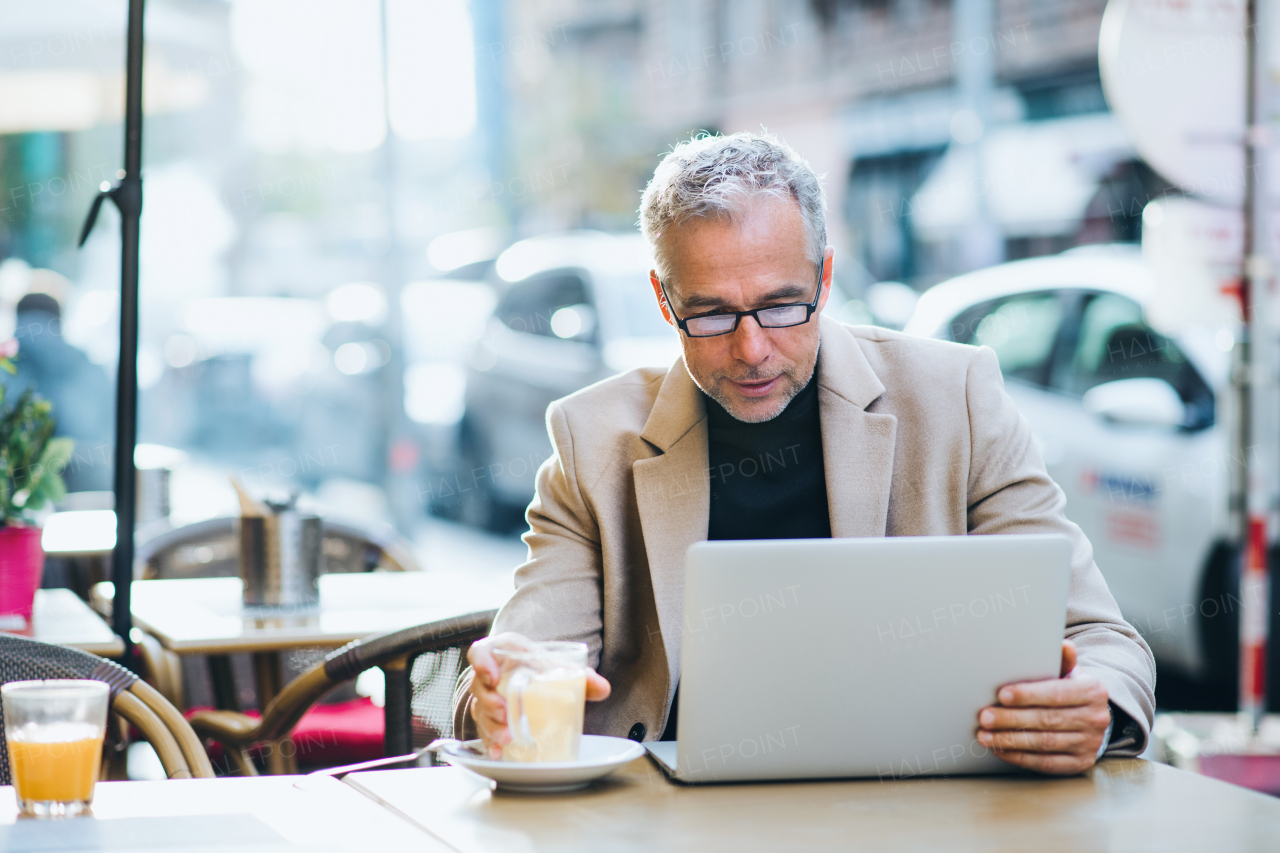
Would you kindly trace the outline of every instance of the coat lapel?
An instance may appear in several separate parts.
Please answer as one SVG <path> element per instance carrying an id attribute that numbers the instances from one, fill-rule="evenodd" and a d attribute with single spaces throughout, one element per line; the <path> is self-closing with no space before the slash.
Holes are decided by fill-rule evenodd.
<path id="1" fill-rule="evenodd" d="M 668 664 L 668 701 L 674 688 L 675 674 L 679 665 L 683 600 L 685 554 L 689 546 L 707 538 L 709 511 L 708 451 L 705 405 L 682 360 L 672 367 L 661 387 L 641 437 L 661 451 L 659 455 L 632 463 L 638 508 L 658 617 Z"/>
<path id="2" fill-rule="evenodd" d="M 897 418 L 892 415 L 868 412 L 867 407 L 886 392 L 850 330 L 838 323 L 823 318 L 819 370 L 819 406 L 825 471 L 832 537 L 878 537 L 885 536 L 893 468 Z"/>
<path id="3" fill-rule="evenodd" d="M 681 360 L 667 373 L 641 435 L 660 454 L 632 463 L 637 504 L 668 667 L 668 701 L 675 684 L 681 649 L 685 554 L 689 546 L 707 538 L 710 500 L 706 414 L 703 399 Z M 837 537 L 876 537 L 885 535 L 893 467 L 896 426 L 895 416 L 865 411 L 885 390 L 851 332 L 836 321 L 822 319 L 822 339 L 819 366 L 819 407 L 832 536 Z"/>

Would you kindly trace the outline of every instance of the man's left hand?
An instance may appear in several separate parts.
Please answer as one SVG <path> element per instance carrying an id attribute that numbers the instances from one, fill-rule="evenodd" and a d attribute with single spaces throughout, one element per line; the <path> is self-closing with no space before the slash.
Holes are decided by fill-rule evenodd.
<path id="1" fill-rule="evenodd" d="M 1070 775 L 1083 772 L 1095 763 L 1111 718 L 1107 690 L 1097 678 L 1083 674 L 1073 674 L 1077 653 L 1071 641 L 1063 641 L 1060 679 L 1008 684 L 998 690 L 998 703 L 979 711 L 978 743 L 993 750 L 996 756 L 1013 765 L 1050 774 Z"/>

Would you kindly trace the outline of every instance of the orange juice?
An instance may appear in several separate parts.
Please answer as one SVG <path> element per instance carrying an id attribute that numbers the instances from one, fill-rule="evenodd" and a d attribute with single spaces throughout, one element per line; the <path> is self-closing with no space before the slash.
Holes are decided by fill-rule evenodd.
<path id="1" fill-rule="evenodd" d="M 13 781 L 20 799 L 30 801 L 87 802 L 91 800 L 101 761 L 103 734 L 101 727 L 86 723 L 53 723 L 40 725 L 30 724 L 9 732 L 8 745 Z"/>

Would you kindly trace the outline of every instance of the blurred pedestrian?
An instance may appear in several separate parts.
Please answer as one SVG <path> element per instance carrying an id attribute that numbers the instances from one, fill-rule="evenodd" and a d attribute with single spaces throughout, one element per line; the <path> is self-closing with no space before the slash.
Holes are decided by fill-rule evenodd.
<path id="1" fill-rule="evenodd" d="M 69 491 L 111 490 L 115 407 L 112 381 L 102 367 L 90 361 L 84 352 L 68 343 L 62 333 L 61 307 L 55 298 L 45 293 L 28 293 L 17 304 L 15 334 L 20 349 L 14 363 L 18 371 L 12 376 L 0 373 L 7 399 L 11 401 L 28 388 L 53 403 L 53 413 L 57 422 L 56 435 L 73 438 L 76 443 L 74 456 L 63 475 Z"/>

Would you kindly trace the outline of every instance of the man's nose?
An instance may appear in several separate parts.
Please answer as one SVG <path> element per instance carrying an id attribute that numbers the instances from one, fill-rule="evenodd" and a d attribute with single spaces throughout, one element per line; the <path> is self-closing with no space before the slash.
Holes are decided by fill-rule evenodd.
<path id="1" fill-rule="evenodd" d="M 754 366 L 764 362 L 772 352 L 772 344 L 766 331 L 762 328 L 754 317 L 748 316 L 740 319 L 738 327 L 733 334 L 732 353 L 735 359 Z"/>

